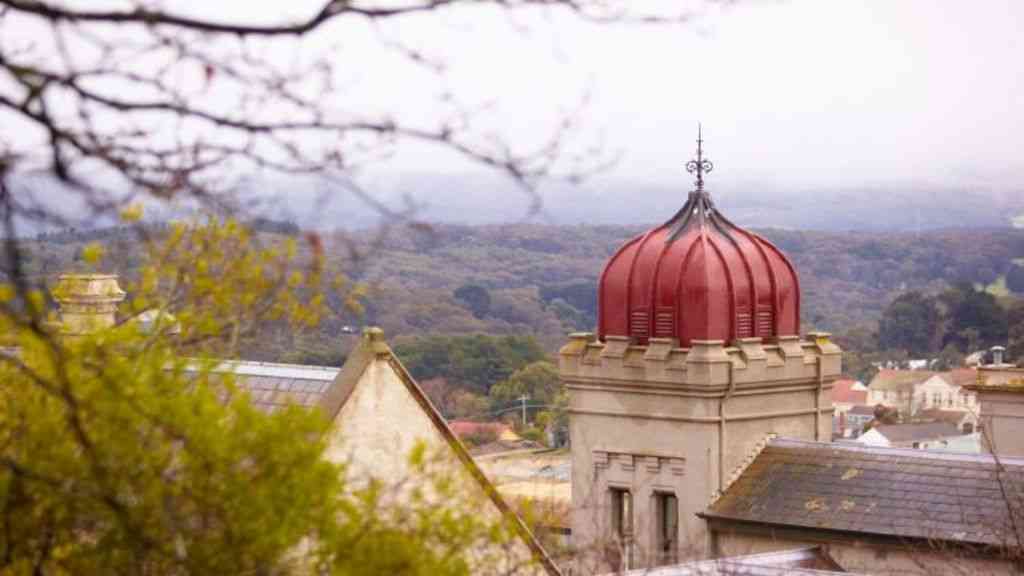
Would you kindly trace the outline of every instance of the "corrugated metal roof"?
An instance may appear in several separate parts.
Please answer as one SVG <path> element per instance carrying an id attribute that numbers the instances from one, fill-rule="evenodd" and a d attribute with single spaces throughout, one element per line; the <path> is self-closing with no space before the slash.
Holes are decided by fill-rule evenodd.
<path id="1" fill-rule="evenodd" d="M 231 360 L 225 360 L 214 366 L 210 371 L 215 374 L 233 374 L 239 387 L 249 392 L 253 404 L 265 412 L 273 412 L 289 404 L 310 407 L 319 405 L 341 368 L 318 366 Z M 185 368 L 185 372 L 196 372 L 201 369 L 198 362 Z"/>
<path id="2" fill-rule="evenodd" d="M 230 372 L 238 375 L 253 376 L 263 376 L 289 379 L 333 381 L 341 369 L 336 367 L 245 361 L 229 360 L 220 363 L 213 370 L 217 372 Z"/>
<path id="3" fill-rule="evenodd" d="M 1024 510 L 1024 458 L 1000 458 L 999 468 L 991 455 L 963 454 L 814 442 L 788 439 L 773 439 L 703 515 L 708 518 L 798 528 L 837 530 L 881 536 L 988 545 L 1015 545 L 1014 522 Z"/>

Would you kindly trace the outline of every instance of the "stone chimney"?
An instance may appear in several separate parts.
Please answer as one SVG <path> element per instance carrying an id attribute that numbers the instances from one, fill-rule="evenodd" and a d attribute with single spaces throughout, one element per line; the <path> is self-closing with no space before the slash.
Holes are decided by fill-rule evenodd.
<path id="1" fill-rule="evenodd" d="M 62 274 L 51 290 L 52 296 L 59 306 L 60 322 L 60 333 L 67 335 L 81 335 L 115 326 L 118 306 L 126 297 L 126 293 L 119 287 L 117 275 L 107 274 Z"/>
<path id="2" fill-rule="evenodd" d="M 991 351 L 993 355 L 993 366 L 1004 366 L 1004 356 L 1006 349 L 1004 346 L 992 346 Z"/>
<path id="3" fill-rule="evenodd" d="M 1024 457 L 1024 370 L 1004 361 L 1005 348 L 999 346 L 992 348 L 994 363 L 978 367 L 978 382 L 964 387 L 978 394 L 979 420 L 981 424 L 983 449 L 1003 456 Z"/>

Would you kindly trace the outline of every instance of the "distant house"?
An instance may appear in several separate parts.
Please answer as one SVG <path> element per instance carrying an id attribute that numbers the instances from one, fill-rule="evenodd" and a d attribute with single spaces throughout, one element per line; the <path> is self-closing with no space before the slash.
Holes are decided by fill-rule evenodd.
<path id="1" fill-rule="evenodd" d="M 875 406 L 859 405 L 851 408 L 842 415 L 842 425 L 840 438 L 856 438 L 861 435 L 867 424 L 875 419 Z"/>
<path id="2" fill-rule="evenodd" d="M 898 370 L 882 369 L 869 384 L 868 401 L 869 406 L 881 404 L 899 409 L 902 415 L 912 417 L 922 410 L 935 410 L 975 411 L 976 407 L 976 399 L 974 393 L 968 391 L 962 387 L 977 380 L 977 372 L 973 369 L 959 369 L 947 372 L 938 372 L 919 370 Z"/>
<path id="3" fill-rule="evenodd" d="M 919 423 L 884 424 L 874 427 L 857 438 L 856 442 L 871 446 L 941 450 L 978 453 L 980 449 L 977 434 L 964 434 L 954 424 L 947 422 L 924 422 Z"/>
<path id="4" fill-rule="evenodd" d="M 862 383 L 851 379 L 839 379 L 834 382 L 832 390 L 832 401 L 834 409 L 833 418 L 833 430 L 834 436 L 848 438 L 852 436 L 853 429 L 849 426 L 847 415 L 850 410 L 857 407 L 868 408 L 867 403 L 868 388 Z"/>

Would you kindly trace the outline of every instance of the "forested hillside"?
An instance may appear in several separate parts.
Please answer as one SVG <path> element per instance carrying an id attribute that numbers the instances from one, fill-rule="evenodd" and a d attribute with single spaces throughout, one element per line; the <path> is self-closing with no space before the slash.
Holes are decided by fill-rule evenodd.
<path id="1" fill-rule="evenodd" d="M 300 335 L 271 332 L 251 346 L 249 356 L 260 359 L 336 363 L 344 356 L 344 326 L 381 325 L 392 340 L 400 342 L 428 335 L 492 334 L 533 336 L 548 351 L 556 350 L 567 332 L 592 329 L 596 315 L 596 279 L 611 252 L 644 227 L 514 224 L 486 226 L 432 225 L 391 228 L 383 236 L 369 231 L 359 237 L 325 236 L 322 243 L 334 264 L 368 288 L 363 315 L 343 311 L 326 321 L 317 333 Z M 1024 293 L 1024 229 L 1003 228 L 902 233 L 817 232 L 767 229 L 759 231 L 792 257 L 802 281 L 804 327 L 829 330 L 846 339 L 855 348 L 874 341 L 882 311 L 901 293 L 914 290 L 936 295 L 958 281 L 988 287 L 1002 297 L 1008 288 Z M 70 231 L 43 236 L 30 243 L 33 272 L 49 277 L 77 265 L 75 260 L 85 242 L 98 241 L 107 249 L 104 269 L 130 276 L 140 257 L 132 230 L 113 228 L 86 232 Z M 299 229 L 286 223 L 262 221 L 253 224 L 264 236 L 297 235 Z"/>
<path id="2" fill-rule="evenodd" d="M 353 272 L 374 287 L 366 321 L 381 324 L 392 333 L 413 334 L 424 332 L 458 333 L 475 332 L 536 334 L 550 347 L 557 345 L 566 331 L 591 328 L 595 321 L 596 280 L 604 263 L 614 250 L 643 227 L 587 226 L 521 225 L 468 227 L 448 226 L 398 231 Z M 1014 259 L 1024 256 L 1024 230 L 1004 229 L 931 231 L 922 233 L 842 233 L 760 230 L 793 259 L 802 280 L 804 327 L 841 332 L 854 325 L 876 323 L 887 304 L 901 291 L 916 289 L 935 292 L 959 280 L 989 286 L 1017 274 Z"/>

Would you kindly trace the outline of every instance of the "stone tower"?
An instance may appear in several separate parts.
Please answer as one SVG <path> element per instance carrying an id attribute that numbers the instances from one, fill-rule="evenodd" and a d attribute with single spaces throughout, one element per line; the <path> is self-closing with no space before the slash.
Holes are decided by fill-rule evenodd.
<path id="1" fill-rule="evenodd" d="M 117 275 L 105 274 L 62 274 L 51 291 L 54 300 L 59 304 L 60 318 L 60 331 L 67 336 L 76 336 L 115 326 L 118 306 L 126 297 L 126 293 L 119 287 Z"/>
<path id="2" fill-rule="evenodd" d="M 600 279 L 598 334 L 574 333 L 560 352 L 560 377 L 568 390 L 572 455 L 572 539 L 582 558 L 596 569 L 642 568 L 707 556 L 709 546 L 704 522 L 697 516 L 715 492 L 725 487 L 731 472 L 769 435 L 830 441 L 832 424 L 831 385 L 840 374 L 841 352 L 825 332 L 800 337 L 800 292 L 796 270 L 782 252 L 764 239 L 731 223 L 716 209 L 704 187 L 704 175 L 713 167 L 702 155 L 702 140 L 698 138 L 697 159 L 686 165 L 697 176 L 696 187 L 681 210 L 667 222 L 627 242 L 608 262 Z"/>

